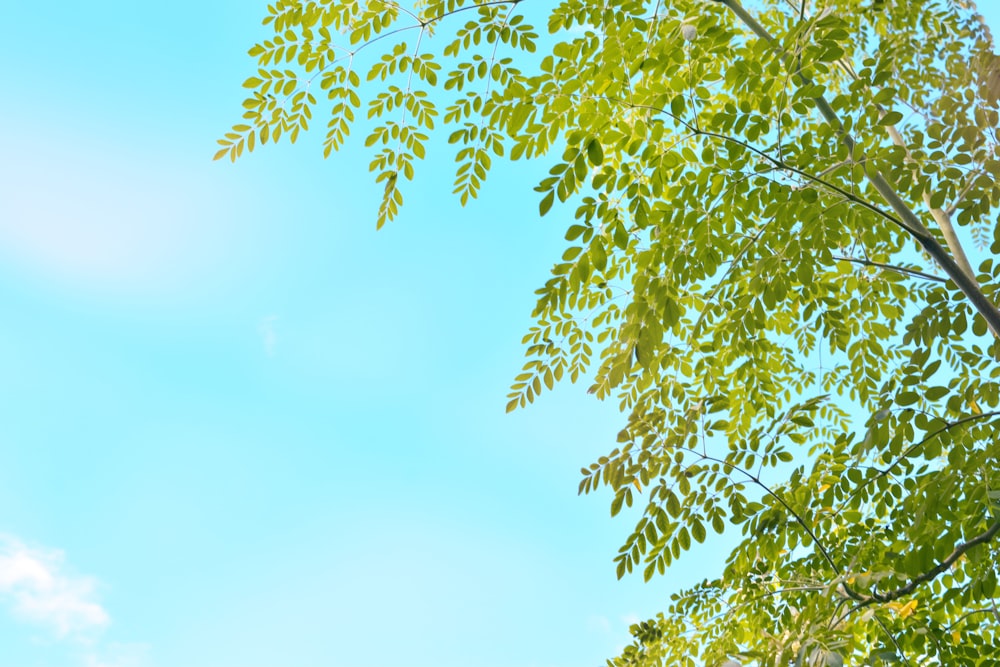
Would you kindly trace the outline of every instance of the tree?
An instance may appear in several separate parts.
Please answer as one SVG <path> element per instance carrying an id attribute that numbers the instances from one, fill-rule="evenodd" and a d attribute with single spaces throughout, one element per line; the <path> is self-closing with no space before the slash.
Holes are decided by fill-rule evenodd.
<path id="1" fill-rule="evenodd" d="M 616 558 L 618 576 L 638 569 L 651 578 L 712 532 L 741 531 L 742 539 L 718 576 L 674 596 L 663 615 L 632 627 L 634 641 L 611 665 L 683 665 L 1000 664 L 1000 610 L 996 603 L 1000 533 L 1000 313 L 998 309 L 1000 170 L 997 136 L 1000 69 L 990 33 L 970 0 L 757 0 L 565 0 L 541 16 L 550 36 L 541 38 L 531 22 L 534 3 L 511 0 L 422 0 L 410 8 L 389 0 L 274 0 L 264 21 L 275 33 L 249 51 L 260 67 L 247 81 L 244 120 L 224 136 L 217 159 L 308 130 L 315 108 L 326 114 L 325 154 L 341 148 L 358 114 L 369 117 L 370 170 L 385 188 L 376 224 L 391 220 L 439 122 L 456 150 L 455 192 L 464 204 L 477 195 L 495 158 L 552 160 L 549 175 L 536 185 L 542 216 L 557 202 L 576 206 L 566 250 L 537 294 L 536 323 L 525 337 L 527 362 L 513 384 L 507 410 L 523 406 L 563 377 L 591 377 L 596 398 L 617 400 L 627 418 L 616 449 L 582 470 L 581 493 L 610 487 L 612 515 L 635 503 L 638 521 Z"/>

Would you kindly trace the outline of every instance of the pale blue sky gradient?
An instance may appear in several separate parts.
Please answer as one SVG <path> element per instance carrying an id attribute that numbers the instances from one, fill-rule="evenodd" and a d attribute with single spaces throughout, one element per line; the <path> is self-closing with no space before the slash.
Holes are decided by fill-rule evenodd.
<path id="1" fill-rule="evenodd" d="M 239 115 L 242 79 L 254 69 L 245 52 L 259 34 L 264 3 L 237 1 L 152 3 L 8 3 L 0 29 L 0 91 L 0 370 L 0 667 L 558 667 L 601 663 L 627 641 L 628 622 L 661 610 L 670 591 L 716 573 L 724 550 L 711 544 L 650 585 L 635 577 L 616 582 L 612 559 L 632 522 L 608 518 L 608 496 L 577 498 L 578 469 L 612 447 L 623 417 L 585 394 L 586 384 L 562 387 L 526 410 L 504 415 L 505 393 L 522 362 L 520 339 L 529 324 L 533 290 L 545 281 L 573 211 L 559 208 L 540 222 L 532 186 L 545 166 L 499 167 L 480 200 L 463 211 L 452 196 L 448 156 L 420 172 L 400 220 L 375 233 L 377 196 L 360 143 L 324 162 L 313 137 L 297 145 L 263 149 L 234 165 L 210 162 L 215 140 Z M 983 3 L 994 26 L 1000 23 L 994 3 Z M 56 615 L 45 602 L 74 602 Z"/>

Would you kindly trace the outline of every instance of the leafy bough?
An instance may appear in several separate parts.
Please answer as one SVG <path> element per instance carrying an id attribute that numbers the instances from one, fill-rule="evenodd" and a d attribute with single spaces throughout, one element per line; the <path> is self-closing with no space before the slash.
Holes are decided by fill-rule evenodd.
<path id="1" fill-rule="evenodd" d="M 524 406 L 557 381 L 593 376 L 589 391 L 604 400 L 614 395 L 627 418 L 616 449 L 582 470 L 581 493 L 610 486 L 613 515 L 643 498 L 642 513 L 615 560 L 620 577 L 639 566 L 647 578 L 663 572 L 690 547 L 734 526 L 744 534 L 719 577 L 676 594 L 665 613 L 631 628 L 635 640 L 613 664 L 636 665 L 754 662 L 760 665 L 882 663 L 992 664 L 989 647 L 1000 643 L 996 606 L 1000 473 L 997 469 L 1000 396 L 996 296 L 1000 267 L 987 255 L 975 272 L 959 238 L 967 230 L 983 249 L 1000 250 L 996 95 L 991 93 L 990 36 L 969 3 L 828 0 L 811 11 L 809 2 L 759 1 L 752 12 L 734 0 L 613 1 L 565 0 L 544 17 L 552 38 L 538 38 L 529 16 L 536 3 L 434 0 L 409 8 L 383 0 L 276 1 L 266 20 L 275 34 L 251 50 L 259 65 L 241 123 L 222 139 L 218 159 L 307 130 L 317 105 L 314 83 L 325 93 L 330 114 L 323 153 L 339 151 L 360 114 L 367 115 L 366 146 L 375 151 L 370 167 L 384 191 L 377 226 L 397 216 L 405 183 L 443 123 L 457 158 L 455 191 L 463 205 L 478 194 L 495 159 L 557 158 L 537 187 L 543 216 L 559 203 L 576 203 L 565 251 L 536 295 L 535 324 L 525 336 L 527 360 L 508 397 L 508 410 Z M 442 50 L 428 50 L 448 27 L 455 26 Z"/>

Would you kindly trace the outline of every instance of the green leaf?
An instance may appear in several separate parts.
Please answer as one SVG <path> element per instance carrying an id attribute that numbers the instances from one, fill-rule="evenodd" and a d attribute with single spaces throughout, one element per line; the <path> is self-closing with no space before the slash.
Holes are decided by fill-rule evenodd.
<path id="1" fill-rule="evenodd" d="M 595 166 L 602 165 L 604 158 L 604 154 L 603 149 L 599 141 L 595 139 L 591 139 L 587 145 L 587 153 L 589 162 Z"/>
<path id="2" fill-rule="evenodd" d="M 589 252 L 591 263 L 598 271 L 602 272 L 606 269 L 607 263 L 607 254 L 603 244 L 596 237 L 590 246 Z"/>
<path id="3" fill-rule="evenodd" d="M 690 535 L 687 527 L 682 527 L 678 533 L 677 538 L 677 543 L 682 551 L 686 551 L 690 549 L 691 544 Z"/>
<path id="4" fill-rule="evenodd" d="M 554 201 L 554 196 L 555 194 L 553 190 L 550 190 L 542 199 L 539 205 L 539 212 L 540 216 L 544 216 L 548 212 L 552 205 Z"/>
<path id="5" fill-rule="evenodd" d="M 879 120 L 879 125 L 888 126 L 896 125 L 903 120 L 903 116 L 900 112 L 894 111 L 889 111 L 882 116 Z"/>
<path id="6" fill-rule="evenodd" d="M 610 510 L 612 518 L 615 516 L 621 511 L 625 496 L 624 492 L 619 492 L 612 501 Z"/>
<path id="7" fill-rule="evenodd" d="M 680 513 L 680 505 L 677 496 L 672 492 L 668 492 L 666 504 L 666 509 L 670 516 L 674 518 L 678 517 Z"/>
<path id="8" fill-rule="evenodd" d="M 946 396 L 949 392 L 948 387 L 938 386 L 926 388 L 924 394 L 928 401 L 936 401 Z"/>
<path id="9" fill-rule="evenodd" d="M 703 543 L 706 537 L 706 532 L 703 524 L 699 520 L 695 519 L 691 524 L 691 532 L 694 539 L 699 543 Z"/>

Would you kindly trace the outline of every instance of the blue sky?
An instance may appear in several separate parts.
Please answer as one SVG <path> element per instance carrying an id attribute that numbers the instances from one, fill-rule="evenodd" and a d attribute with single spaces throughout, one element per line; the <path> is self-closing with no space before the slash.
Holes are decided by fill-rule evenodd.
<path id="1" fill-rule="evenodd" d="M 0 593 L 0 667 L 550 667 L 601 663 L 627 641 L 627 624 L 661 609 L 670 590 L 714 573 L 722 551 L 711 546 L 648 585 L 636 577 L 617 582 L 611 560 L 631 524 L 608 519 L 607 496 L 577 498 L 578 468 L 612 447 L 622 417 L 584 394 L 585 386 L 564 386 L 525 411 L 504 415 L 506 387 L 522 365 L 520 338 L 530 323 L 531 295 L 560 251 L 567 209 L 538 220 L 532 169 L 500 167 L 480 200 L 463 211 L 449 194 L 451 174 L 424 170 L 410 189 L 402 219 L 375 233 L 377 194 L 358 146 L 324 162 L 314 142 L 266 149 L 234 165 L 210 162 L 215 138 L 236 119 L 264 4 L 241 2 L 56 3 L 9 3 L 0 31 L 4 104 L 0 109 Z"/>

